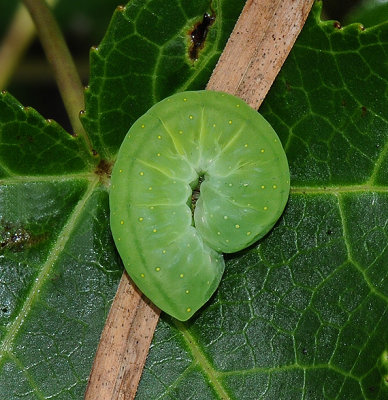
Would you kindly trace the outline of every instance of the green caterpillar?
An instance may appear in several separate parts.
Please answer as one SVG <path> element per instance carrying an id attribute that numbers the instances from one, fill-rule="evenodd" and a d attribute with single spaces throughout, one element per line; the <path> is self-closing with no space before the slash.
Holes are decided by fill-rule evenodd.
<path id="1" fill-rule="evenodd" d="M 265 119 L 239 98 L 224 93 L 207 91 L 178 93 L 157 103 L 133 124 L 122 144 L 112 173 L 110 199 L 112 233 L 120 255 L 129 274 L 140 290 L 161 309 L 179 320 L 187 320 L 209 299 L 218 286 L 224 270 L 223 252 L 230 253 L 243 249 L 262 237 L 272 228 L 284 209 L 289 193 L 289 169 L 284 151 L 277 135 Z"/>

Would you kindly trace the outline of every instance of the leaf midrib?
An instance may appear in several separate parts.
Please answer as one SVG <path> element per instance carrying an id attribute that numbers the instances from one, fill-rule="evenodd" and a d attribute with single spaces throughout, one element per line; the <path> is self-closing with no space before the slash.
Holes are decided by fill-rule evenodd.
<path id="1" fill-rule="evenodd" d="M 54 175 L 39 175 L 17 176 L 12 176 L 4 178 L 0 178 L 0 186 L 4 185 L 17 184 L 27 183 L 52 182 L 63 181 L 86 180 L 93 182 L 96 178 L 96 173 L 87 171 L 72 174 Z"/>
<path id="2" fill-rule="evenodd" d="M 23 322 L 30 311 L 37 296 L 38 296 L 41 289 L 49 277 L 52 266 L 55 264 L 59 256 L 65 247 L 78 221 L 80 216 L 84 211 L 84 207 L 99 182 L 99 178 L 95 176 L 94 180 L 90 182 L 84 194 L 78 202 L 73 211 L 70 215 L 68 220 L 59 234 L 57 240 L 50 251 L 48 256 L 39 273 L 28 293 L 19 313 L 13 321 L 7 328 L 6 334 L 0 342 L 0 363 L 5 355 L 11 352 L 12 345 Z"/>
<path id="3" fill-rule="evenodd" d="M 177 327 L 191 352 L 194 360 L 200 367 L 206 376 L 213 389 L 222 400 L 231 400 L 231 398 L 221 383 L 219 377 L 219 373 L 213 367 L 206 356 L 201 349 L 194 335 L 186 328 L 185 324 L 177 320 L 173 320 L 176 327 Z"/>

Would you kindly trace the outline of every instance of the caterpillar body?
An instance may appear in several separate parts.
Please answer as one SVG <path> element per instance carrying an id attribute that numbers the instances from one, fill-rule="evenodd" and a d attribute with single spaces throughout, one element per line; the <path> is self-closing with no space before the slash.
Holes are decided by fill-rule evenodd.
<path id="1" fill-rule="evenodd" d="M 161 309 L 179 320 L 187 320 L 209 299 L 218 286 L 224 270 L 223 252 L 230 253 L 243 249 L 265 235 L 274 225 L 283 211 L 289 195 L 289 170 L 287 160 L 279 138 L 266 120 L 239 98 L 224 93 L 208 91 L 178 93 L 165 99 L 153 106 L 133 124 L 125 138 L 119 151 L 112 174 L 110 198 L 111 228 L 115 242 L 126 269 L 140 290 Z M 200 196 L 193 200 L 193 190 Z"/>

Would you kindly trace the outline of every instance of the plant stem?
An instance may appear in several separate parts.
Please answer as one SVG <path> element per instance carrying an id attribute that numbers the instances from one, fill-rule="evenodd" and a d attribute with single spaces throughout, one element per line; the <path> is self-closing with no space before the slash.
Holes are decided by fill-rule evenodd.
<path id="1" fill-rule="evenodd" d="M 0 89 L 5 89 L 10 78 L 14 70 L 22 55 L 34 36 L 35 31 L 33 23 L 27 11 L 24 6 L 20 5 L 15 14 L 14 18 L 2 43 L 0 49 Z"/>
<path id="2" fill-rule="evenodd" d="M 26 49 L 34 38 L 36 32 L 34 24 L 28 12 L 23 4 L 20 4 L 17 9 L 13 18 L 13 19 L 3 40 L 0 47 L 0 90 L 5 89 L 17 66 Z M 57 2 L 57 0 L 47 0 L 47 2 L 52 8 Z"/>
<path id="3" fill-rule="evenodd" d="M 53 69 L 56 81 L 63 101 L 73 129 L 75 133 L 81 135 L 84 139 L 89 149 L 91 149 L 91 142 L 80 121 L 79 116 L 79 112 L 84 109 L 84 89 L 71 55 L 60 29 L 50 9 L 44 0 L 23 0 L 36 26 L 39 37 L 47 58 Z"/>

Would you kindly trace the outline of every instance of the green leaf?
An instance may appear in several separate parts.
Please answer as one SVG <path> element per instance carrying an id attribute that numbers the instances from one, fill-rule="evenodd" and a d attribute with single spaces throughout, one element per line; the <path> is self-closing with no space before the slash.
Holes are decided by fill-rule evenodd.
<path id="1" fill-rule="evenodd" d="M 320 9 L 316 6 L 289 57 L 260 110 L 280 135 L 289 159 L 292 187 L 290 199 L 283 217 L 267 237 L 251 248 L 227 258 L 226 271 L 218 291 L 201 313 L 185 324 L 165 318 L 158 326 L 139 389 L 137 399 L 314 399 L 386 399 L 388 395 L 388 317 L 387 313 L 388 285 L 388 77 L 387 59 L 388 43 L 388 24 L 362 31 L 357 24 L 339 30 L 333 21 L 323 22 L 319 20 Z"/>
<path id="2" fill-rule="evenodd" d="M 226 273 L 214 298 L 185 325 L 163 315 L 157 329 L 136 399 L 305 399 L 385 399 L 388 395 L 387 267 L 388 263 L 388 120 L 387 23 L 363 31 L 354 25 L 339 30 L 333 22 L 321 22 L 316 7 L 260 111 L 273 124 L 287 150 L 292 178 L 292 193 L 283 217 L 268 236 L 249 249 L 227 257 Z M 0 96 L 0 399 L 82 399 L 98 339 L 122 270 L 108 227 L 108 193 L 110 168 L 127 129 L 138 116 L 154 102 L 175 91 L 203 87 L 244 2 L 221 1 L 209 8 L 209 2 L 134 0 L 124 9 L 118 10 L 98 51 L 91 51 L 91 83 L 86 95 L 87 109 L 83 120 L 98 155 L 88 154 L 81 139 L 72 137 L 55 124 L 47 122 L 34 111 L 25 109 L 7 93 Z M 189 30 L 213 9 L 217 17 L 196 62 L 189 60 Z M 138 49 L 151 49 L 145 55 Z"/>
<path id="3" fill-rule="evenodd" d="M 351 23 L 360 22 L 366 27 L 370 27 L 378 24 L 386 22 L 388 19 L 388 2 L 385 0 L 363 0 L 360 5 L 351 10 L 351 12 L 346 16 L 345 23 Z"/>
<path id="4" fill-rule="evenodd" d="M 69 135 L 55 123 L 44 119 L 34 110 L 22 107 L 14 98 L 4 92 L 0 97 L 1 167 L 0 192 L 0 399 L 36 398 L 81 398 L 84 391 L 88 372 L 104 320 L 121 274 L 121 266 L 110 235 L 108 220 L 108 196 L 105 187 L 100 184 L 99 169 L 95 167 L 96 161 L 86 152 L 82 141 Z"/>
<path id="5" fill-rule="evenodd" d="M 34 109 L 24 107 L 5 91 L 0 96 L 0 399 L 82 399 L 101 331 L 122 271 L 122 265 L 113 243 L 109 226 L 108 187 L 112 163 L 100 155 L 114 155 L 129 126 L 147 104 L 152 104 L 155 100 L 152 91 L 132 92 L 136 104 L 142 104 L 134 114 L 126 98 L 128 88 L 133 84 L 140 89 L 144 78 L 138 74 L 137 65 L 118 58 L 110 61 L 100 77 L 98 70 L 106 67 L 92 58 L 92 77 L 88 93 L 86 127 L 91 114 L 96 117 L 95 125 L 103 128 L 88 131 L 98 153 L 90 154 L 81 138 L 73 137 L 52 121 L 43 119 Z M 179 85 L 189 85 L 201 79 L 206 82 L 243 5 L 239 2 L 220 2 L 214 10 L 223 10 L 223 16 L 219 15 L 217 29 L 208 33 L 209 45 L 205 45 L 196 63 L 181 57 L 176 63 L 187 72 L 179 84 L 173 81 L 163 83 L 165 90 L 178 90 Z M 139 61 L 138 48 L 151 41 L 143 36 L 150 32 L 144 0 L 130 3 L 127 11 L 139 16 L 133 22 L 126 10 L 117 11 L 101 48 L 118 50 L 113 54 L 135 54 Z M 181 28 L 201 21 L 204 13 L 209 10 L 209 3 L 204 1 L 182 7 L 185 14 L 178 24 L 171 23 L 177 15 L 177 9 L 160 0 L 147 2 L 147 9 L 160 10 L 162 18 L 155 34 L 169 25 L 164 31 L 165 36 L 154 35 L 159 41 L 155 48 L 164 48 L 163 41 L 180 43 L 189 51 L 190 41 L 189 34 L 183 30 L 179 38 L 175 38 L 176 25 Z M 108 121 L 118 126 L 112 131 L 119 136 L 114 138 L 104 124 L 116 105 L 106 99 L 115 100 L 119 97 L 118 104 L 123 103 L 122 123 L 115 119 Z M 135 29 L 143 33 L 135 38 L 125 39 Z M 110 82 L 121 82 L 112 94 Z M 120 74 L 125 70 L 126 78 L 114 78 L 115 71 Z M 151 67 L 157 60 L 149 58 Z M 173 54 L 175 50 L 169 49 L 165 54 Z M 99 82 L 109 82 L 101 88 Z M 126 121 L 128 112 L 132 119 Z"/>
<path id="6" fill-rule="evenodd" d="M 91 76 L 89 88 L 86 92 L 86 112 L 82 118 L 85 128 L 89 133 L 98 152 L 103 158 L 114 159 L 124 137 L 132 123 L 156 102 L 177 91 L 204 88 L 245 2 L 241 0 L 235 1 L 222 0 L 210 5 L 209 0 L 192 1 L 176 0 L 165 2 L 158 0 L 141 1 L 137 0 L 128 3 L 125 8 L 118 8 L 114 14 L 110 26 L 104 39 L 99 46 L 91 51 Z M 190 33 L 206 12 L 215 15 L 215 20 L 200 51 L 198 61 L 191 60 L 189 55 L 191 44 Z"/>

